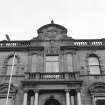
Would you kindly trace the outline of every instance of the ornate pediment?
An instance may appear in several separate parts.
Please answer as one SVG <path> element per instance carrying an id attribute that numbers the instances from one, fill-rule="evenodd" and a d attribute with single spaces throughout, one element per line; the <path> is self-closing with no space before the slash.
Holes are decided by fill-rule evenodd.
<path id="1" fill-rule="evenodd" d="M 7 83 L 3 83 L 5 84 L 1 84 L 0 87 L 0 93 L 7 93 L 8 92 L 8 88 L 9 84 Z M 10 93 L 16 93 L 17 90 L 16 87 L 13 86 L 13 84 L 11 84 L 10 91 Z"/>
<path id="2" fill-rule="evenodd" d="M 100 83 L 95 83 L 90 86 L 89 89 L 90 93 L 95 93 L 93 94 L 97 93 L 101 93 L 105 92 L 105 83 L 99 82 Z"/>

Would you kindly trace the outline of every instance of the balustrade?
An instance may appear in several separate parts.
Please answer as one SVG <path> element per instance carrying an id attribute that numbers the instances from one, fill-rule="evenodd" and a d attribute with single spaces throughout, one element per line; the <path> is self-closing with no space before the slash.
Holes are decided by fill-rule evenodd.
<path id="1" fill-rule="evenodd" d="M 28 79 L 49 79 L 47 80 L 54 79 L 58 80 L 56 79 L 60 80 L 61 78 L 61 80 L 64 79 L 77 79 L 79 76 L 79 72 L 51 72 L 43 73 L 39 72 L 38 74 L 38 72 L 34 73 L 30 73 L 26 72 L 25 74 L 25 78 Z"/>
<path id="2" fill-rule="evenodd" d="M 22 46 L 20 47 L 25 46 L 30 46 L 30 41 L 1 41 L 0 43 L 0 47 L 19 47 Z"/>
<path id="3" fill-rule="evenodd" d="M 75 40 L 72 40 L 72 44 L 70 40 L 69 42 L 67 41 L 68 42 L 68 46 L 81 46 L 79 47 L 84 46 L 105 46 L 105 39 L 79 39 Z M 31 46 L 31 41 L 0 41 L 0 45 L 1 49 L 3 47 L 20 47 Z M 65 39 L 64 41 L 66 41 Z M 38 43 L 38 40 L 37 41 Z"/>
<path id="4" fill-rule="evenodd" d="M 74 45 L 77 46 L 104 46 L 104 41 L 100 39 L 101 40 L 94 39 L 96 40 L 74 40 Z"/>

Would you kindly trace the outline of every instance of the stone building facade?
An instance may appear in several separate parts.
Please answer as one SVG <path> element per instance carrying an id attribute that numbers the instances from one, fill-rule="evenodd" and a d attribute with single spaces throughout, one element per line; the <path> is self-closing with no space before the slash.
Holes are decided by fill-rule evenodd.
<path id="1" fill-rule="evenodd" d="M 30 40 L 24 41 L 25 40 L 17 41 L 5 41 L 7 40 L 0 41 L 0 105 L 6 105 L 6 100 L 10 77 L 12 66 L 13 68 L 13 72 L 10 90 L 8 100 L 8 105 L 105 105 L 105 39 L 75 39 L 67 36 L 67 29 L 63 26 L 51 22 L 51 24 L 44 25 L 37 30 L 38 36 Z M 14 60 L 14 65 L 12 64 Z"/>

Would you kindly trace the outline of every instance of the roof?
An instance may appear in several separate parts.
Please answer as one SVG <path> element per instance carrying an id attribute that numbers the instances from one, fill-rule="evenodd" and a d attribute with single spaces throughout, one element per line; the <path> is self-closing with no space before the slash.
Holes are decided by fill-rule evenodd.
<path id="1" fill-rule="evenodd" d="M 41 27 L 36 31 L 39 33 L 40 33 L 44 30 L 42 29 L 45 29 L 49 27 L 55 27 L 60 29 L 64 32 L 67 33 L 67 29 L 63 26 L 58 24 L 55 24 L 52 20 L 50 24 L 47 24 Z"/>

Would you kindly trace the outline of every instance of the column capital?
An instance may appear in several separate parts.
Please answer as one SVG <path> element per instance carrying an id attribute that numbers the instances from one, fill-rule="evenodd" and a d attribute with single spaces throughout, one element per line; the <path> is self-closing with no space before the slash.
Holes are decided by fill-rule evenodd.
<path id="1" fill-rule="evenodd" d="M 78 92 L 81 92 L 81 90 L 82 89 L 78 88 L 77 87 L 76 92 L 80 93 Z"/>
<path id="2" fill-rule="evenodd" d="M 28 93 L 29 90 L 27 89 L 22 90 L 25 92 L 23 93 Z"/>
<path id="3" fill-rule="evenodd" d="M 39 91 L 39 89 L 32 90 L 36 93 L 40 92 Z"/>
<path id="4" fill-rule="evenodd" d="M 68 89 L 65 89 L 65 92 L 70 92 L 72 90 Z"/>

